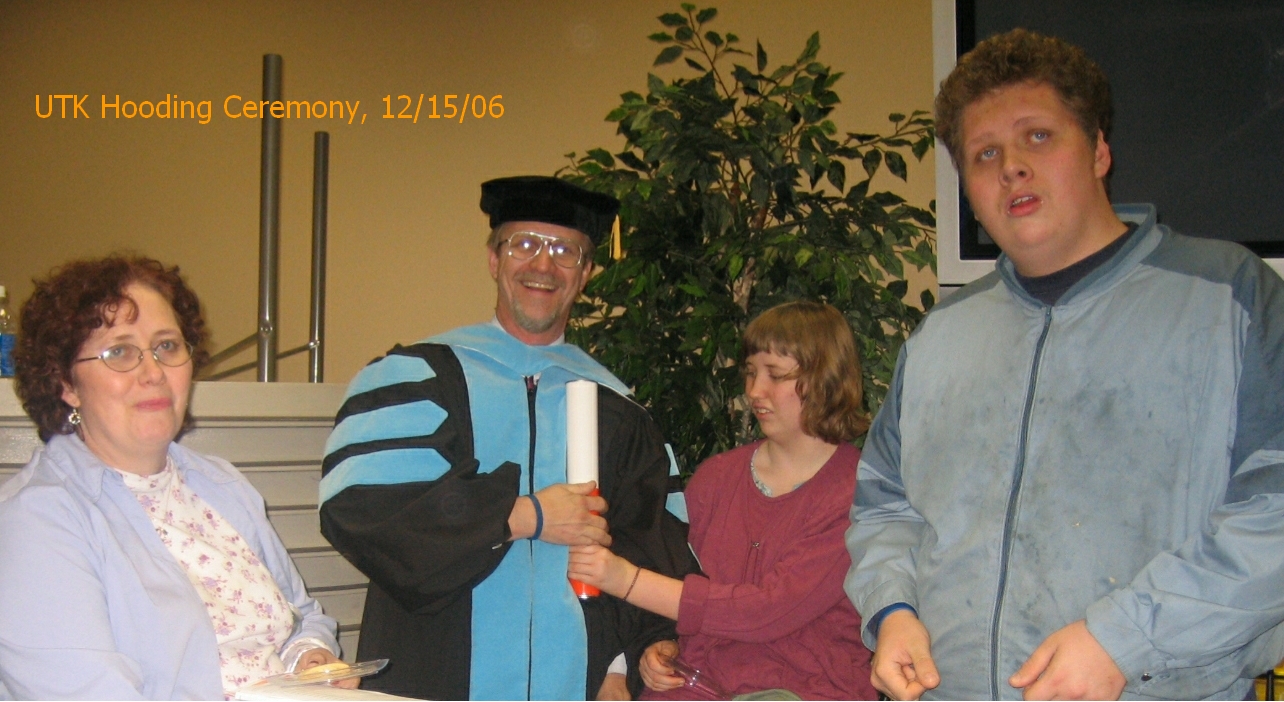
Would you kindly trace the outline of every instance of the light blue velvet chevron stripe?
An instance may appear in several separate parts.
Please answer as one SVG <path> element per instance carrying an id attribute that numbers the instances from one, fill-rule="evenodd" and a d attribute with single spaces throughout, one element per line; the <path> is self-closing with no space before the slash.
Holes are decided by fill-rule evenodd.
<path id="1" fill-rule="evenodd" d="M 369 364 L 356 376 L 347 389 L 345 400 L 351 397 L 368 391 L 403 382 L 420 382 L 436 377 L 436 372 L 422 358 L 402 355 L 389 355 Z"/>
<path id="2" fill-rule="evenodd" d="M 436 480 L 448 470 L 449 464 L 436 450 L 429 448 L 402 448 L 351 456 L 334 467 L 319 483 L 319 496 L 321 504 L 351 485 L 388 484 Z M 429 399 L 415 402 L 388 406 L 348 416 L 338 424 L 327 439 L 325 451 L 328 455 L 348 445 L 383 440 L 402 439 L 432 435 L 448 417 L 445 410 Z M 359 373 L 350 385 L 345 399 L 379 388 L 403 382 L 419 382 L 436 377 L 435 371 L 421 358 L 391 355 L 370 364 Z"/>
<path id="3" fill-rule="evenodd" d="M 444 475 L 451 466 L 435 449 L 419 448 L 415 449 L 391 449 L 351 457 L 344 461 L 322 479 L 319 487 L 320 499 L 323 503 L 348 487 L 355 485 L 380 485 L 432 481 Z"/>

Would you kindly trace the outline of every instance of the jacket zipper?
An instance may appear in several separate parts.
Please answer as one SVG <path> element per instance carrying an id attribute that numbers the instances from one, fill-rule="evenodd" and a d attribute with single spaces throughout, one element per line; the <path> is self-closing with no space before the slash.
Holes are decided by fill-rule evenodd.
<path id="1" fill-rule="evenodd" d="M 1044 313 L 1043 329 L 1036 345 L 1023 413 L 1017 458 L 1006 510 L 999 568 L 999 578 L 991 630 L 991 699 L 999 699 L 999 657 L 1000 631 L 1007 576 L 1008 563 L 1011 551 L 1015 516 L 1027 455 L 1027 446 L 1033 400 L 1042 354 L 1052 319 L 1052 306 L 1045 306 Z"/>
<path id="2" fill-rule="evenodd" d="M 534 376 L 524 376 L 527 392 L 529 427 L 528 477 L 528 494 L 535 495 L 534 483 L 536 440 L 536 396 L 538 379 Z M 534 643 L 533 639 L 534 625 L 534 608 L 532 607 L 528 624 L 528 667 L 526 700 L 532 699 L 531 692 L 533 669 L 533 657 Z M 534 540 L 528 542 L 532 563 L 534 567 Z M 535 571 L 532 567 L 531 590 L 534 594 L 535 582 Z"/>

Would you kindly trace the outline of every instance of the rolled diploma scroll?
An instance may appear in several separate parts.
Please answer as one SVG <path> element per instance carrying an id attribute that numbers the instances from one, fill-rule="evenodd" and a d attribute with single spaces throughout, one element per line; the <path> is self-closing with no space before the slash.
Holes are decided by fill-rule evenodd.
<path id="1" fill-rule="evenodd" d="M 575 484 L 592 481 L 597 483 L 599 476 L 598 453 L 598 384 L 587 380 L 574 380 L 566 385 L 567 429 L 567 483 Z M 598 588 L 572 579 L 571 584 L 576 595 L 582 599 L 598 596 L 600 592 Z M 600 491 L 595 488 L 592 495 L 598 495 Z"/>

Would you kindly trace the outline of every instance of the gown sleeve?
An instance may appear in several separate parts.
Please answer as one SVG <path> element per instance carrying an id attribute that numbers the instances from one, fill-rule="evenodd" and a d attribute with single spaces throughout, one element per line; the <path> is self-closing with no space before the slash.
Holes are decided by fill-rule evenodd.
<path id="1" fill-rule="evenodd" d="M 394 349 L 362 370 L 353 380 L 326 447 L 321 488 L 321 531 L 336 549 L 408 612 L 435 615 L 472 589 L 498 566 L 510 546 L 507 521 L 519 492 L 520 467 L 510 461 L 483 473 L 473 453 L 474 440 L 467 389 L 461 365 L 448 345 L 418 344 Z"/>

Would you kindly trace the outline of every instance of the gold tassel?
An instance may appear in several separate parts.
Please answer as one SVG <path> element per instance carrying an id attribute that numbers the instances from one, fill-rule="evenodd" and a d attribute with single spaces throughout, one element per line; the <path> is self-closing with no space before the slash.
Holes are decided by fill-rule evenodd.
<path id="1" fill-rule="evenodd" d="M 619 216 L 617 215 L 613 223 L 611 235 L 612 236 L 611 253 L 612 260 L 616 261 L 621 260 L 624 256 L 622 245 L 622 236 Z"/>

